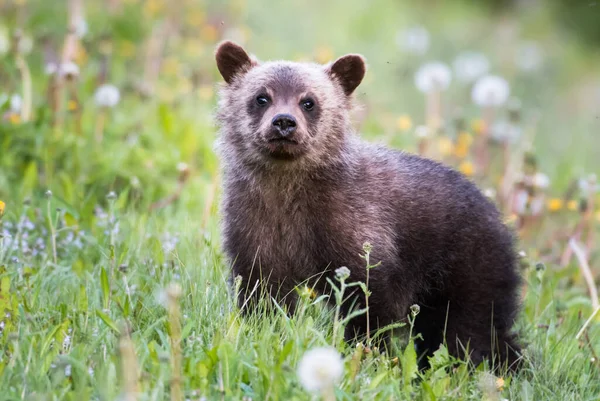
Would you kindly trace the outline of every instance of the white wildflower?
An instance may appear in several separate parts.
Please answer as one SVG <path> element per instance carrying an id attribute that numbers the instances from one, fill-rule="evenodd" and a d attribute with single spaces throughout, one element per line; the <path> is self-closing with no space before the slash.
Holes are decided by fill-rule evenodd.
<path id="1" fill-rule="evenodd" d="M 422 125 L 415 127 L 415 133 L 418 138 L 425 138 L 429 136 L 429 130 L 427 126 Z"/>
<path id="2" fill-rule="evenodd" d="M 70 79 L 74 79 L 78 77 L 80 72 L 78 65 L 72 62 L 66 62 L 60 65 L 59 73 L 63 78 Z"/>
<path id="3" fill-rule="evenodd" d="M 509 143 L 513 144 L 518 141 L 522 134 L 522 130 L 520 126 L 505 120 L 501 120 L 493 124 L 490 131 L 491 137 L 495 140 L 501 143 Z"/>
<path id="4" fill-rule="evenodd" d="M 96 90 L 94 97 L 96 104 L 100 107 L 110 108 L 115 107 L 118 103 L 120 99 L 120 94 L 119 90 L 116 86 L 108 84 L 100 85 Z"/>
<path id="5" fill-rule="evenodd" d="M 587 196 L 591 193 L 600 192 L 600 184 L 597 183 L 597 178 L 595 174 L 593 174 L 586 178 L 582 178 L 578 180 L 578 184 L 579 188 L 583 195 Z"/>
<path id="6" fill-rule="evenodd" d="M 447 89 L 450 84 L 452 77 L 451 70 L 446 64 L 439 62 L 430 62 L 420 67 L 417 71 L 414 78 L 418 90 L 424 93 L 428 93 L 434 91 L 439 91 Z"/>
<path id="7" fill-rule="evenodd" d="M 489 188 L 484 189 L 483 193 L 484 195 L 485 196 L 491 199 L 494 199 L 496 196 L 496 190 L 493 188 L 489 187 Z"/>
<path id="8" fill-rule="evenodd" d="M 407 52 L 422 55 L 426 53 L 429 48 L 430 42 L 430 37 L 429 33 L 425 27 L 418 25 L 399 31 L 396 37 L 396 43 L 401 49 Z"/>
<path id="9" fill-rule="evenodd" d="M 65 376 L 69 377 L 71 376 L 72 368 L 70 364 L 67 364 L 65 367 L 64 372 Z"/>
<path id="10" fill-rule="evenodd" d="M 44 69 L 44 73 L 47 75 L 54 75 L 58 70 L 58 65 L 54 62 L 49 62 L 45 64 Z"/>
<path id="11" fill-rule="evenodd" d="M 87 21 L 83 18 L 79 18 L 75 21 L 74 26 L 74 34 L 80 39 L 84 37 L 87 33 L 88 31 L 88 26 Z"/>
<path id="12" fill-rule="evenodd" d="M 338 268 L 335 270 L 336 277 L 341 280 L 343 280 L 347 279 L 350 275 L 351 272 L 350 271 L 347 266 L 343 266 Z"/>
<path id="13" fill-rule="evenodd" d="M 541 48 L 536 42 L 532 41 L 525 41 L 518 46 L 515 62 L 519 69 L 525 72 L 534 72 L 539 70 L 542 66 L 544 57 L 543 52 Z"/>
<path id="14" fill-rule="evenodd" d="M 508 99 L 510 92 L 510 88 L 508 83 L 503 77 L 491 75 L 487 75 L 478 79 L 472 90 L 472 99 L 474 103 L 481 107 L 497 107 L 503 105 Z"/>
<path id="15" fill-rule="evenodd" d="M 544 189 L 548 188 L 550 184 L 550 180 L 548 176 L 542 173 L 538 172 L 532 178 L 532 185 L 537 188 L 540 189 Z"/>
<path id="16" fill-rule="evenodd" d="M 302 358 L 299 364 L 297 373 L 301 384 L 307 391 L 314 392 L 318 392 L 332 387 L 342 376 L 344 367 L 342 359 L 340 355 L 335 349 L 328 347 L 316 348 L 306 352 Z"/>
<path id="17" fill-rule="evenodd" d="M 453 63 L 453 67 L 456 78 L 460 81 L 469 83 L 488 73 L 490 66 L 490 64 L 486 56 L 480 53 L 467 51 L 459 54 Z"/>
<path id="18" fill-rule="evenodd" d="M 13 94 L 10 98 L 10 108 L 11 112 L 15 113 L 19 113 L 21 109 L 22 105 L 22 99 L 20 95 L 18 94 Z"/>
<path id="19" fill-rule="evenodd" d="M 70 335 L 66 335 L 63 341 L 62 347 L 63 345 L 63 350 L 68 350 L 70 348 L 71 342 L 71 337 Z"/>
<path id="20" fill-rule="evenodd" d="M 524 215 L 527 210 L 527 207 L 529 199 L 529 195 L 527 191 L 522 188 L 515 193 L 513 201 L 513 211 L 518 215 Z"/>

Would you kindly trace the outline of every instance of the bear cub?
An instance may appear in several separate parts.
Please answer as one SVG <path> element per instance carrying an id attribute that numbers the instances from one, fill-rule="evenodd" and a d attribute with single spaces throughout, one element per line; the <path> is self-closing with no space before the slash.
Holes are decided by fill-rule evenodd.
<path id="1" fill-rule="evenodd" d="M 422 367 L 444 341 L 453 356 L 469 358 L 476 364 L 487 358 L 496 366 L 512 366 L 519 358 L 519 347 L 511 330 L 519 308 L 518 293 L 520 280 L 512 234 L 502 222 L 499 211 L 471 182 L 458 172 L 435 161 L 363 141 L 355 134 L 349 117 L 353 93 L 366 74 L 365 58 L 355 54 L 346 55 L 327 65 L 281 61 L 259 62 L 238 45 L 226 40 L 216 50 L 217 66 L 225 82 L 220 91 L 217 116 L 220 132 L 217 146 L 223 169 L 222 229 L 224 250 L 232 265 L 232 277 L 242 277 L 238 303 L 243 310 L 251 308 L 261 294 L 268 294 L 293 311 L 296 300 L 295 286 L 307 282 L 320 293 L 329 293 L 326 277 L 334 279 L 336 269 L 345 265 L 350 271 L 349 281 L 366 281 L 366 266 L 361 255 L 365 241 L 372 244 L 371 263 L 381 263 L 369 272 L 369 324 L 371 330 L 406 319 L 411 305 L 418 304 L 421 309 L 415 320 L 415 331 L 423 337 L 416 344 Z M 350 320 L 346 333 L 347 340 L 366 335 L 366 314 Z M 357 292 L 355 298 L 342 307 L 347 314 L 351 303 L 356 307 L 364 306 L 364 294 Z"/>

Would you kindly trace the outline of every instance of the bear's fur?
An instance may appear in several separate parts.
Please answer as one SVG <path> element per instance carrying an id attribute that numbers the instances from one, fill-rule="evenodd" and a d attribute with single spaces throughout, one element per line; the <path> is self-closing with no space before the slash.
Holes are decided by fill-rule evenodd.
<path id="1" fill-rule="evenodd" d="M 420 309 L 414 329 L 424 337 L 416 343 L 420 354 L 431 355 L 445 340 L 452 355 L 463 357 L 467 347 L 475 364 L 494 355 L 495 363 L 514 364 L 520 351 L 510 331 L 518 311 L 519 278 L 512 234 L 504 225 L 495 206 L 463 175 L 435 161 L 362 141 L 354 133 L 349 117 L 352 101 L 351 96 L 366 72 L 364 60 L 360 55 L 347 55 L 328 65 L 282 61 L 260 63 L 233 42 L 224 42 L 217 48 L 216 57 L 218 68 L 226 82 L 221 88 L 217 114 L 220 132 L 217 145 L 222 161 L 224 186 L 222 204 L 224 249 L 232 264 L 233 277 L 241 276 L 240 307 L 251 307 L 250 298 L 265 289 L 293 310 L 296 297 L 293 287 L 310 279 L 317 290 L 329 293 L 325 277 L 333 278 L 335 269 L 346 265 L 350 270 L 350 281 L 366 281 L 365 260 L 360 257 L 365 241 L 372 244 L 371 262 L 382 264 L 370 271 L 369 313 L 371 330 L 406 319 L 411 305 L 418 304 Z M 348 340 L 366 333 L 366 315 L 350 321 L 347 331 Z M 362 294 L 355 299 L 360 303 L 365 300 Z"/>

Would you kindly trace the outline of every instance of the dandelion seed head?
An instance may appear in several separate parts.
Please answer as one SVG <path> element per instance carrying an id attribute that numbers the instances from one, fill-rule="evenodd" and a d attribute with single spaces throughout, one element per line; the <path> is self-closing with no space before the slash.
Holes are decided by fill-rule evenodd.
<path id="1" fill-rule="evenodd" d="M 419 25 L 415 25 L 399 32 L 396 36 L 396 42 L 400 49 L 412 54 L 423 55 L 428 51 L 430 44 L 430 35 L 426 28 Z"/>
<path id="2" fill-rule="evenodd" d="M 71 79 L 75 79 L 79 76 L 80 72 L 78 65 L 72 62 L 66 62 L 62 64 L 61 64 L 59 69 L 59 73 L 61 77 L 71 80 Z"/>
<path id="3" fill-rule="evenodd" d="M 297 372 L 301 384 L 308 392 L 317 392 L 333 386 L 341 377 L 343 373 L 343 362 L 341 356 L 334 348 L 327 347 L 313 349 L 306 352 L 300 361 Z"/>
<path id="4" fill-rule="evenodd" d="M 542 173 L 538 172 L 532 178 L 532 185 L 537 188 L 540 189 L 544 189 L 548 188 L 550 184 L 550 180 L 548 176 Z"/>
<path id="5" fill-rule="evenodd" d="M 515 61 L 516 66 L 522 71 L 527 72 L 534 72 L 540 70 L 543 65 L 544 57 L 543 50 L 537 42 L 533 41 L 524 41 L 518 46 Z"/>
<path id="6" fill-rule="evenodd" d="M 467 83 L 473 82 L 478 78 L 488 73 L 490 67 L 490 63 L 486 56 L 481 53 L 468 51 L 459 54 L 456 58 L 453 63 L 454 74 L 458 80 Z"/>
<path id="7" fill-rule="evenodd" d="M 119 89 L 115 86 L 110 84 L 103 84 L 97 88 L 94 95 L 94 99 L 97 105 L 98 106 L 104 108 L 112 108 L 116 106 L 119 102 L 120 98 L 120 93 Z"/>
<path id="8" fill-rule="evenodd" d="M 442 91 L 447 89 L 451 83 L 452 75 L 450 68 L 446 64 L 439 62 L 430 62 L 420 67 L 415 74 L 414 81 L 415 79 L 415 84 L 418 90 L 424 93 L 428 93 L 436 91 Z"/>
<path id="9" fill-rule="evenodd" d="M 486 75 L 477 80 L 472 90 L 472 99 L 474 103 L 481 107 L 498 107 L 503 105 L 507 101 L 510 94 L 510 88 L 508 83 L 503 77 L 491 75 Z"/>
<path id="10" fill-rule="evenodd" d="M 519 140 L 522 135 L 522 131 L 521 127 L 517 124 L 504 120 L 500 120 L 492 125 L 490 132 L 491 138 L 496 141 L 502 143 L 507 143 L 514 144 Z"/>

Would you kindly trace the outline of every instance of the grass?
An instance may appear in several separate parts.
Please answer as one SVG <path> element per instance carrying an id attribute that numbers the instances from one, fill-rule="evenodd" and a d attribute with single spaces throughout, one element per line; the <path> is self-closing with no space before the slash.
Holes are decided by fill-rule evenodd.
<path id="1" fill-rule="evenodd" d="M 319 398 L 302 389 L 295 370 L 306 350 L 333 344 L 344 358 L 344 374 L 335 388 L 336 399 L 517 400 L 596 400 L 600 398 L 600 316 L 593 317 L 578 337 L 594 308 L 577 258 L 560 264 L 572 236 L 586 246 L 586 231 L 578 235 L 579 224 L 598 234 L 598 199 L 568 189 L 571 181 L 598 170 L 596 127 L 585 86 L 594 80 L 594 56 L 564 35 L 553 36 L 552 15 L 534 10 L 502 18 L 462 3 L 421 8 L 382 1 L 352 10 L 339 0 L 322 5 L 324 13 L 314 13 L 315 5 L 274 4 L 268 12 L 255 4 L 184 1 L 175 13 L 164 1 L 114 1 L 118 8 L 113 12 L 94 2 L 85 5 L 89 31 L 77 44 L 71 58 L 81 67 L 78 79 L 60 81 L 54 103 L 50 76 L 44 74 L 44 51 L 60 56 L 68 26 L 66 4 L 38 1 L 24 3 L 0 1 L 0 26 L 14 33 L 17 27 L 34 42 L 32 53 L 9 52 L 0 62 L 1 91 L 31 95 L 31 112 L 0 105 L 0 199 L 5 203 L 0 228 L 0 400 L 220 399 L 287 400 Z M 551 176 L 550 187 L 535 193 L 547 207 L 533 220 L 510 209 L 507 218 L 520 224 L 523 277 L 523 308 L 517 327 L 525 345 L 525 367 L 514 376 L 493 377 L 483 365 L 470 373 L 468 366 L 449 357 L 443 347 L 437 353 L 431 370 L 417 375 L 409 331 L 401 333 L 389 354 L 340 342 L 340 321 L 321 294 L 306 292 L 297 315 L 290 319 L 276 307 L 259 316 L 241 317 L 232 295 L 227 262 L 221 252 L 218 222 L 218 163 L 211 148 L 216 134 L 212 121 L 217 75 L 212 58 L 212 47 L 222 37 L 248 37 L 249 48 L 261 57 L 326 59 L 348 52 L 363 52 L 371 64 L 369 75 L 357 100 L 366 105 L 367 117 L 356 116 L 362 132 L 374 139 L 416 152 L 419 144 L 415 126 L 423 122 L 424 99 L 411 82 L 415 68 L 432 57 L 448 61 L 463 48 L 485 49 L 497 73 L 506 77 L 522 101 L 520 124 L 526 132 L 536 132 L 530 151 L 537 163 L 535 169 Z M 430 149 L 444 149 L 450 139 L 451 155 L 441 151 L 433 155 L 468 172 L 475 162 L 472 146 L 462 158 L 456 151 L 460 143 L 457 126 L 475 140 L 481 112 L 469 102 L 468 88 L 454 83 L 442 99 L 447 122 L 461 108 L 460 118 L 441 134 L 428 139 Z M 537 39 L 547 53 L 547 68 L 530 75 L 517 71 L 506 52 L 517 47 L 519 38 L 496 36 L 517 26 L 523 37 Z M 433 39 L 429 57 L 401 54 L 395 43 L 396 31 L 418 22 L 427 22 Z M 114 83 L 121 91 L 121 100 L 115 108 L 101 109 L 95 103 L 93 93 L 100 83 Z M 586 256 L 594 276 L 598 277 L 599 254 L 592 240 Z M 595 210 L 577 211 L 581 203 L 596 199 Z M 480 181 L 483 188 L 497 187 L 493 174 Z M 102 143 L 95 139 L 99 124 L 103 132 Z M 272 17 L 281 14 L 297 16 L 291 20 Z M 521 142 L 512 148 L 515 155 L 522 151 Z M 464 32 L 480 32 L 475 40 Z M 311 18 L 311 30 L 301 23 Z M 334 11 L 339 23 L 327 17 Z"/>

